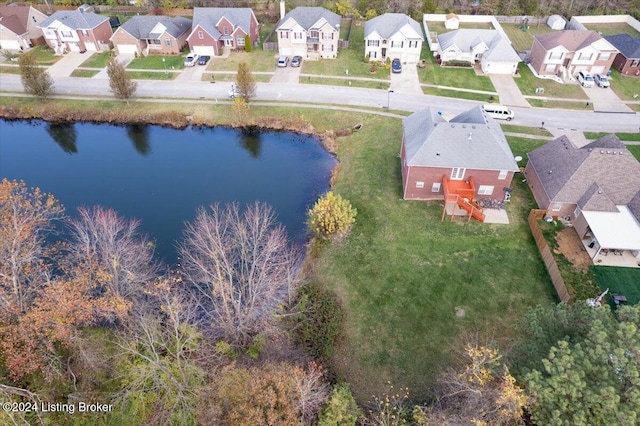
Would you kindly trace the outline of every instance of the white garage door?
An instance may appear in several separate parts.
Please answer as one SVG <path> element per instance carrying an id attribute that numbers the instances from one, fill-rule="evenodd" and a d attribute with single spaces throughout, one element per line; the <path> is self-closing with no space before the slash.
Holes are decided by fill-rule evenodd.
<path id="1" fill-rule="evenodd" d="M 137 47 L 136 45 L 124 44 L 119 44 L 118 43 L 117 48 L 119 54 L 133 54 L 138 53 Z"/>
<path id="2" fill-rule="evenodd" d="M 514 63 L 504 62 L 488 62 L 482 61 L 482 68 L 483 72 L 487 74 L 502 75 L 513 75 L 515 71 L 515 67 Z"/>
<path id="3" fill-rule="evenodd" d="M 85 42 L 85 47 L 87 51 L 97 51 L 97 49 L 95 43 L 91 42 Z"/>
<path id="4" fill-rule="evenodd" d="M 18 41 L 16 40 L 1 40 L 0 43 L 0 47 L 3 49 L 14 50 L 18 50 L 20 49 L 20 45 Z"/>
<path id="5" fill-rule="evenodd" d="M 279 55 L 282 56 L 293 56 L 293 49 L 291 48 L 280 48 L 279 51 Z"/>
<path id="6" fill-rule="evenodd" d="M 214 50 L 213 46 L 193 46 L 192 51 L 198 55 L 202 55 L 215 56 Z"/>
<path id="7" fill-rule="evenodd" d="M 593 66 L 591 69 L 591 73 L 594 74 L 602 74 L 604 71 L 604 66 Z"/>

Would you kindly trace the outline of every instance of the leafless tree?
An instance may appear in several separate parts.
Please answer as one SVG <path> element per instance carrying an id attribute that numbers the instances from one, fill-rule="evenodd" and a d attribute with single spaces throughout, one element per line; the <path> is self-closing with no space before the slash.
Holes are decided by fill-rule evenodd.
<path id="1" fill-rule="evenodd" d="M 296 278 L 295 269 L 300 257 L 293 254 L 294 250 L 289 244 L 284 228 L 276 224 L 275 215 L 271 207 L 261 203 L 250 205 L 242 213 L 237 203 L 224 206 L 213 204 L 208 209 L 200 208 L 194 221 L 186 225 L 184 240 L 179 248 L 183 263 L 183 275 L 199 294 L 204 311 L 210 316 L 213 329 L 218 337 L 225 338 L 229 343 L 241 346 L 249 342 L 253 335 L 265 331 L 265 327 L 270 324 L 276 310 L 288 296 Z"/>
<path id="2" fill-rule="evenodd" d="M 120 216 L 113 210 L 98 206 L 91 208 L 79 207 L 78 212 L 78 217 L 69 221 L 70 233 L 70 242 L 69 253 L 72 262 L 82 263 L 87 267 L 100 269 L 96 273 L 105 272 L 109 275 L 107 284 L 114 294 L 129 299 L 146 283 L 157 277 L 159 265 L 154 259 L 153 243 L 149 240 L 139 230 L 140 221 L 133 219 L 128 220 Z"/>

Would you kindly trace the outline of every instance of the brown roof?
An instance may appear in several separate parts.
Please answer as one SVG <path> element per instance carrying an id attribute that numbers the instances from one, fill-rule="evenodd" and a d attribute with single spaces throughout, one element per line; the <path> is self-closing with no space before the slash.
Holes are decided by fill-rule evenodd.
<path id="1" fill-rule="evenodd" d="M 596 210 L 607 210 L 611 205 L 607 199 L 615 205 L 628 205 L 640 190 L 640 164 L 615 135 L 609 134 L 602 138 L 580 148 L 576 148 L 565 136 L 556 139 L 529 153 L 528 157 L 551 201 L 571 203 L 581 203 L 592 206 Z"/>
<path id="2" fill-rule="evenodd" d="M 21 35 L 27 33 L 27 26 L 30 10 L 30 6 L 8 5 L 2 5 L 0 8 L 0 16 L 2 25 L 17 35 Z"/>
<path id="3" fill-rule="evenodd" d="M 570 51 L 577 51 L 603 38 L 597 32 L 589 30 L 562 30 L 543 34 L 535 35 L 535 38 L 547 51 L 561 45 Z"/>

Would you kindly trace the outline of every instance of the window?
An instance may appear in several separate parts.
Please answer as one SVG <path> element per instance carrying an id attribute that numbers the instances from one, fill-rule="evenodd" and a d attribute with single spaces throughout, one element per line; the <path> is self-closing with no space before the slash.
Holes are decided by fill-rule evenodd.
<path id="1" fill-rule="evenodd" d="M 61 33 L 62 37 L 67 38 L 72 38 L 73 36 L 71 32 L 69 31 L 62 31 Z"/>
<path id="2" fill-rule="evenodd" d="M 603 52 L 602 54 L 601 52 L 598 59 L 601 60 L 608 60 L 610 58 L 611 54 L 610 52 Z"/>
<path id="3" fill-rule="evenodd" d="M 494 186 L 488 185 L 480 185 L 479 189 L 478 190 L 478 195 L 492 195 L 492 194 L 494 190 Z"/>
<path id="4" fill-rule="evenodd" d="M 367 46 L 372 47 L 379 47 L 380 41 L 378 40 L 368 40 L 367 42 Z"/>
<path id="5" fill-rule="evenodd" d="M 553 208 L 552 206 L 552 211 L 560 211 L 562 207 L 562 204 L 560 203 L 554 203 Z"/>
<path id="6" fill-rule="evenodd" d="M 580 53 L 578 59 L 581 60 L 591 60 L 593 56 L 593 53 L 589 53 L 584 52 Z"/>
<path id="7" fill-rule="evenodd" d="M 415 47 L 416 49 L 418 46 L 418 41 L 409 41 L 409 48 Z"/>
<path id="8" fill-rule="evenodd" d="M 632 60 L 631 65 L 629 66 L 634 67 L 638 67 L 640 64 L 640 60 Z"/>
<path id="9" fill-rule="evenodd" d="M 508 170 L 500 170 L 498 177 L 499 180 L 504 180 L 506 179 L 508 174 Z"/>
<path id="10" fill-rule="evenodd" d="M 377 57 L 377 53 L 376 51 L 373 51 L 369 52 L 369 55 L 370 59 L 376 59 Z"/>
<path id="11" fill-rule="evenodd" d="M 293 33 L 294 35 L 294 39 L 298 40 L 302 40 L 303 36 L 301 32 L 297 32 Z"/>
<path id="12" fill-rule="evenodd" d="M 450 178 L 453 180 L 462 180 L 464 177 L 465 172 L 465 168 L 453 168 L 451 174 Z"/>
<path id="13" fill-rule="evenodd" d="M 81 34 L 86 37 L 87 35 L 88 37 L 88 31 L 86 30 L 81 30 Z"/>
<path id="14" fill-rule="evenodd" d="M 440 192 L 441 184 L 440 182 L 434 182 L 432 186 L 431 192 L 436 193 Z"/>
<path id="15" fill-rule="evenodd" d="M 236 45 L 239 46 L 245 46 L 245 38 L 242 36 L 238 36 L 236 40 Z"/>
<path id="16" fill-rule="evenodd" d="M 280 37 L 283 39 L 288 39 L 289 37 L 289 33 L 286 31 L 281 31 L 280 33 Z"/>
<path id="17" fill-rule="evenodd" d="M 333 40 L 334 33 L 333 32 L 329 32 L 327 33 L 323 33 L 323 39 L 326 40 Z"/>
<path id="18" fill-rule="evenodd" d="M 223 31 L 224 33 L 224 35 L 229 35 L 229 29 L 228 27 L 224 27 Z"/>
<path id="19" fill-rule="evenodd" d="M 416 184 L 416 188 L 422 189 L 423 187 L 424 189 L 424 182 L 422 181 L 417 181 Z"/>
<path id="20" fill-rule="evenodd" d="M 319 38 L 319 31 L 315 30 L 311 30 L 313 31 L 310 31 L 310 38 Z"/>
<path id="21" fill-rule="evenodd" d="M 545 72 L 555 72 L 556 70 L 557 65 L 555 64 L 547 64 L 545 67 Z"/>
<path id="22" fill-rule="evenodd" d="M 169 47 L 173 44 L 172 43 L 171 39 L 165 39 L 165 45 Z"/>
<path id="23" fill-rule="evenodd" d="M 563 52 L 550 52 L 549 55 L 549 59 L 552 60 L 558 60 L 562 59 L 563 55 Z"/>
<path id="24" fill-rule="evenodd" d="M 202 39 L 201 40 L 204 38 L 203 31 L 198 31 L 198 39 Z"/>
<path id="25" fill-rule="evenodd" d="M 581 213 L 581 209 L 579 207 L 576 207 L 575 211 L 574 209 L 574 216 L 575 218 L 579 217 Z"/>
<path id="26" fill-rule="evenodd" d="M 399 41 L 392 41 L 391 44 L 391 48 L 402 48 L 404 43 L 403 41 L 397 42 Z"/>
<path id="27" fill-rule="evenodd" d="M 323 51 L 328 52 L 334 51 L 333 50 L 333 45 L 329 44 L 323 44 Z"/>

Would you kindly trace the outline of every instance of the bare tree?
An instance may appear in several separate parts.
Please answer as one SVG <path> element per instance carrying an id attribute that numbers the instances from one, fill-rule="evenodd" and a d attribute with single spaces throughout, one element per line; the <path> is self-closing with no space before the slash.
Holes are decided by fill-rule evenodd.
<path id="1" fill-rule="evenodd" d="M 97 272 L 106 272 L 108 276 L 107 285 L 115 295 L 130 299 L 134 294 L 139 292 L 142 286 L 158 276 L 159 265 L 154 259 L 153 243 L 139 231 L 140 222 L 135 219 L 128 220 L 120 216 L 113 210 L 97 206 L 89 209 L 82 207 L 78 208 L 78 218 L 70 220 L 70 244 L 69 249 L 70 261 L 74 263 L 81 263 L 88 268 L 98 268 Z"/>
<path id="2" fill-rule="evenodd" d="M 126 101 L 128 103 L 130 98 L 134 95 L 137 89 L 137 83 L 131 80 L 130 76 L 125 69 L 116 59 L 112 57 L 109 60 L 107 64 L 107 72 L 109 79 L 109 85 L 116 98 Z"/>
<path id="3" fill-rule="evenodd" d="M 236 81 L 237 88 L 241 96 L 245 103 L 249 103 L 250 99 L 256 96 L 257 86 L 254 78 L 250 70 L 249 65 L 245 62 L 240 62 L 238 66 Z"/>
<path id="4" fill-rule="evenodd" d="M 28 52 L 19 56 L 19 67 L 21 76 L 21 80 L 26 93 L 30 94 L 43 99 L 51 96 L 54 92 L 54 87 L 52 78 L 46 70 L 37 64 L 35 56 Z"/>
<path id="5" fill-rule="evenodd" d="M 266 204 L 258 203 L 248 206 L 242 214 L 237 203 L 223 207 L 215 203 L 207 209 L 199 208 L 194 222 L 186 224 L 183 242 L 179 248 L 183 261 L 183 273 L 186 279 L 200 294 L 203 309 L 211 318 L 213 328 L 218 337 L 227 339 L 230 343 L 241 346 L 249 342 L 253 335 L 265 331 L 265 327 L 270 324 L 276 310 L 288 296 L 290 289 L 295 283 L 295 270 L 299 257 L 293 254 L 293 248 L 289 245 L 284 228 L 276 223 L 273 209 Z"/>

